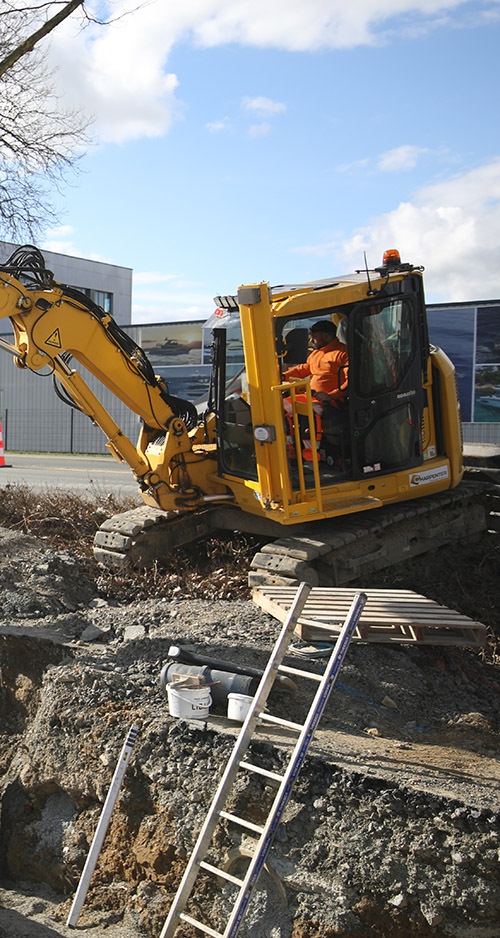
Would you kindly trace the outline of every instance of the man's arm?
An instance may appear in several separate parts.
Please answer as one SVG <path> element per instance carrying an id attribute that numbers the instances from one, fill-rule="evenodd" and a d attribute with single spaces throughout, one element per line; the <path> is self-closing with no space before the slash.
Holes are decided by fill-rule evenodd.
<path id="1" fill-rule="evenodd" d="M 303 378 L 309 376 L 311 372 L 308 362 L 305 362 L 288 369 L 284 372 L 284 376 L 285 380 L 296 377 L 297 378 Z"/>

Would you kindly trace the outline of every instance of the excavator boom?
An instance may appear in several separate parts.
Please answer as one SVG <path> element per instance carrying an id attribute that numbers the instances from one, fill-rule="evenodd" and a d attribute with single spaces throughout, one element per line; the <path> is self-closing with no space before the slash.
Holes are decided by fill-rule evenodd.
<path id="1" fill-rule="evenodd" d="M 185 490 L 190 509 L 203 496 L 186 467 L 190 459 L 198 466 L 203 457 L 199 452 L 193 457 L 193 443 L 199 428 L 199 419 L 194 405 L 168 394 L 164 381 L 156 375 L 145 353 L 121 329 L 113 319 L 82 293 L 56 283 L 36 248 L 18 250 L 0 270 L 0 318 L 10 318 L 14 336 L 13 344 L 3 342 L 3 347 L 12 353 L 17 367 L 50 373 L 64 391 L 67 400 L 99 426 L 107 437 L 107 445 L 115 457 L 128 463 L 147 502 L 164 510 L 182 507 Z M 83 367 L 142 419 L 143 426 L 137 445 L 128 439 L 90 388 L 74 362 Z M 148 455 L 148 447 L 159 437 L 163 441 L 153 460 Z M 224 486 L 209 484 L 207 494 L 226 493 Z"/>

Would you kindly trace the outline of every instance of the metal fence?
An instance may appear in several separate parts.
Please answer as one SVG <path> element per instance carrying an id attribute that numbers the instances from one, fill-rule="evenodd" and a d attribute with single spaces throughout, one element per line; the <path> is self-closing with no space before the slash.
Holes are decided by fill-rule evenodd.
<path id="1" fill-rule="evenodd" d="M 5 408 L 2 420 L 4 449 L 21 452 L 44 452 L 84 454 L 101 454 L 109 452 L 106 447 L 106 439 L 102 431 L 92 423 L 90 419 L 72 408 L 66 407 L 57 416 L 55 421 L 53 413 L 49 414 L 43 409 L 39 408 L 24 409 L 20 408 Z M 140 429 L 139 418 L 129 412 L 117 413 L 116 409 L 110 414 L 129 439 L 135 444 Z"/>
<path id="2" fill-rule="evenodd" d="M 3 442 L 5 450 L 24 452 L 45 452 L 80 454 L 103 454 L 108 452 L 104 433 L 83 414 L 58 402 L 49 414 L 44 408 L 37 407 L 27 408 L 6 408 L 0 418 L 3 430 Z M 463 424 L 463 437 L 465 443 L 480 443 L 500 445 L 500 424 Z M 116 406 L 109 409 L 109 413 L 127 437 L 135 444 L 140 430 L 140 419 L 125 407 Z"/>
<path id="3" fill-rule="evenodd" d="M 462 424 L 464 442 L 471 443 L 494 444 L 500 445 L 500 422 L 493 423 L 479 422 Z"/>
<path id="4" fill-rule="evenodd" d="M 78 453 L 100 454 L 107 452 L 105 435 L 89 418 L 60 400 L 55 393 L 52 378 L 13 367 L 12 362 L 6 358 L 8 369 L 0 355 L 0 419 L 2 423 L 4 448 L 12 451 L 37 452 Z M 90 375 L 85 374 L 85 379 L 91 389 L 127 437 L 135 444 L 140 428 L 139 418 Z"/>

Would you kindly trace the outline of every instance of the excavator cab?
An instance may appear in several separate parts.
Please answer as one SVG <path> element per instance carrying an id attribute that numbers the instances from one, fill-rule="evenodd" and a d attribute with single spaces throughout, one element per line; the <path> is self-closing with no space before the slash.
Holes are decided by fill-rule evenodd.
<path id="1" fill-rule="evenodd" d="M 331 517 L 426 494 L 456 485 L 461 476 L 461 444 L 459 411 L 452 365 L 438 349 L 432 352 L 428 337 L 421 270 L 394 262 L 374 271 L 360 271 L 342 280 L 272 288 L 263 283 L 240 288 L 237 296 L 216 297 L 219 317 L 214 332 L 214 359 L 215 406 L 219 477 L 232 489 L 239 504 L 256 513 L 266 511 L 285 524 L 315 516 Z M 320 318 L 335 323 L 348 350 L 349 365 L 339 382 L 347 383 L 347 398 L 332 421 L 315 399 L 308 377 L 286 380 L 285 373 L 291 363 L 308 358 L 307 338 L 313 323 Z M 233 371 L 238 353 L 241 358 L 240 368 Z"/>

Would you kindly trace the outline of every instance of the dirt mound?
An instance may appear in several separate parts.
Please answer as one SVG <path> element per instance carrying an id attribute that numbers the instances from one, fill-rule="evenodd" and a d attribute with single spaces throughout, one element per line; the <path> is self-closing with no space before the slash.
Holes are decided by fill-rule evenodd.
<path id="1" fill-rule="evenodd" d="M 89 559 L 49 548 L 44 541 L 0 529 L 0 639 L 3 685 L 0 754 L 3 773 L 0 854 L 4 887 L 0 892 L 0 936 L 70 936 L 65 922 L 120 751 L 131 723 L 141 730 L 79 923 L 89 935 L 125 938 L 157 936 L 238 731 L 217 706 L 208 725 L 194 726 L 170 717 L 159 679 L 171 644 L 183 644 L 203 654 L 264 668 L 280 625 L 247 599 L 218 599 L 224 574 L 218 567 L 214 586 L 200 575 L 190 589 L 213 589 L 214 597 L 185 599 L 178 582 L 137 583 L 104 577 Z M 362 586 L 411 588 L 488 624 L 492 638 L 486 653 L 463 649 L 352 645 L 289 804 L 264 876 L 240 934 L 246 938 L 330 938 L 335 935 L 353 938 L 421 938 L 439 935 L 461 938 L 494 938 L 498 935 L 499 769 L 498 765 L 500 664 L 497 653 L 499 595 L 498 540 L 489 534 L 478 544 L 441 552 Z M 272 690 L 273 711 L 299 722 L 307 710 L 305 689 L 299 681 L 298 691 Z M 248 842 L 228 826 L 215 845 L 217 861 L 243 864 Z M 255 737 L 256 756 L 265 763 L 283 763 L 291 741 L 277 733 L 270 744 Z M 266 784 L 255 779 L 238 795 L 257 822 L 262 816 Z M 227 895 L 223 887 L 216 895 L 207 888 L 196 899 L 211 921 L 226 909 Z M 290 656 L 289 663 L 320 673 L 321 661 L 298 662 Z M 234 566 L 227 573 L 233 593 L 236 579 Z"/>

